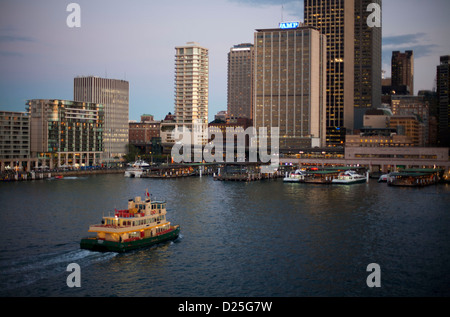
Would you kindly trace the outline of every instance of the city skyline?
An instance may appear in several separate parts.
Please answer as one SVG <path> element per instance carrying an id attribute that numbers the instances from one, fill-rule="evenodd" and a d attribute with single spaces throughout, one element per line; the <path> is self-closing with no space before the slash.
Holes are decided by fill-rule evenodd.
<path id="1" fill-rule="evenodd" d="M 130 120 L 137 120 L 144 113 L 152 113 L 160 121 L 169 112 L 174 112 L 174 93 L 173 88 L 175 47 L 190 41 L 195 41 L 210 49 L 210 86 L 209 121 L 213 120 L 216 113 L 227 108 L 227 54 L 232 46 L 241 43 L 252 43 L 255 29 L 277 27 L 280 21 L 303 21 L 303 1 L 275 0 L 256 1 L 252 0 L 224 0 L 160 3 L 153 1 L 137 1 L 126 3 L 116 1 L 102 2 L 77 1 L 81 8 L 81 28 L 69 28 L 66 24 L 68 2 L 47 0 L 43 1 L 8 1 L 0 3 L 0 109 L 8 111 L 25 111 L 25 102 L 29 99 L 73 99 L 73 79 L 78 76 L 95 76 L 130 81 Z M 413 50 L 415 58 L 415 94 L 422 89 L 432 90 L 440 56 L 450 54 L 450 44 L 445 34 L 450 25 L 445 15 L 450 10 L 450 3 L 445 0 L 435 0 L 424 3 L 417 0 L 383 1 L 383 54 L 382 69 L 386 71 L 386 77 L 390 77 L 390 59 L 393 51 Z"/>

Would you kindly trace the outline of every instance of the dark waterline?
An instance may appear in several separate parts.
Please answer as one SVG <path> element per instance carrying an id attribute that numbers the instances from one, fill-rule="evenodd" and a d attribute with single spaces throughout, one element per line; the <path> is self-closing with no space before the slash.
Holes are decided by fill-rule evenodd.
<path id="1" fill-rule="evenodd" d="M 368 184 L 348 186 L 328 186 L 284 183 L 280 180 L 248 183 L 232 182 L 216 182 L 210 177 L 165 180 L 125 178 L 121 175 L 103 175 L 75 178 L 8 183 L 0 183 L 1 220 L 0 275 L 0 296 L 216 296 L 225 297 L 243 296 L 281 297 L 317 296 L 449 296 L 450 279 L 447 273 L 450 261 L 450 186 L 442 185 L 420 188 L 395 188 L 372 181 Z M 180 239 L 150 248 L 125 254 L 97 253 L 79 249 L 79 240 L 87 234 L 89 224 L 99 223 L 102 216 L 126 206 L 127 200 L 135 196 L 144 196 L 147 187 L 155 198 L 165 198 L 168 203 L 168 220 L 182 227 Z M 365 282 L 369 273 L 366 269 L 369 263 L 378 263 L 381 268 L 381 288 L 369 288 Z M 69 288 L 65 282 L 69 273 L 65 270 L 71 262 L 81 266 L 81 288 Z"/>

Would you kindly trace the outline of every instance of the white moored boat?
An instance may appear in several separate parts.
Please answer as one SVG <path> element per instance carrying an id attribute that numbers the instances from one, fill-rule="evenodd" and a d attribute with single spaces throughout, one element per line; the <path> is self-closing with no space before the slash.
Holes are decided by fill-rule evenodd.
<path id="1" fill-rule="evenodd" d="M 378 180 L 379 183 L 384 182 L 388 182 L 389 178 L 390 178 L 390 174 L 383 174 L 383 176 L 382 174 Z"/>
<path id="2" fill-rule="evenodd" d="M 142 160 L 138 160 L 132 164 L 127 164 L 130 166 L 125 172 L 124 176 L 127 177 L 131 177 L 140 178 L 145 171 L 150 168 L 150 165 L 146 162 Z"/>
<path id="3" fill-rule="evenodd" d="M 282 180 L 285 182 L 295 183 L 302 182 L 305 180 L 305 174 L 304 172 L 300 170 L 296 170 L 295 172 L 292 172 L 288 174 L 286 174 L 286 177 Z"/>
<path id="4" fill-rule="evenodd" d="M 368 177 L 368 176 L 361 175 L 355 172 L 355 171 L 350 170 L 340 173 L 337 178 L 333 179 L 332 183 L 335 184 L 350 184 L 363 183 L 367 181 Z"/>

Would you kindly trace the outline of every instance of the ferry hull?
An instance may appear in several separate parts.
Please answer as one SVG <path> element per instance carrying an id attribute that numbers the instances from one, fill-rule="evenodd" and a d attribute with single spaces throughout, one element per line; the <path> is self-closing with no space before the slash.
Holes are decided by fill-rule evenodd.
<path id="1" fill-rule="evenodd" d="M 304 181 L 303 179 L 291 178 L 287 177 L 289 178 L 285 178 L 284 177 L 283 182 L 288 183 L 303 183 Z"/>
<path id="2" fill-rule="evenodd" d="M 363 179 L 347 180 L 342 180 L 336 179 L 332 181 L 333 184 L 340 185 L 348 185 L 357 184 L 366 183 L 367 181 L 364 177 Z"/>
<path id="3" fill-rule="evenodd" d="M 118 242 L 102 240 L 95 238 L 83 238 L 80 243 L 80 248 L 93 251 L 104 252 L 112 252 L 123 253 L 134 250 L 149 247 L 166 241 L 175 240 L 179 236 L 180 228 L 179 226 L 169 232 L 158 236 L 132 241 L 122 242 Z"/>

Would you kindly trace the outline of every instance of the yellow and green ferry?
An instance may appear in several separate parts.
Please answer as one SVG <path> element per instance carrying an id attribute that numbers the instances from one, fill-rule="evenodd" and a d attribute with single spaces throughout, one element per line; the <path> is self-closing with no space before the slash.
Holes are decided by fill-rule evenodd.
<path id="1" fill-rule="evenodd" d="M 177 239 L 180 232 L 180 225 L 173 226 L 166 219 L 166 201 L 151 200 L 147 191 L 145 200 L 141 200 L 141 197 L 136 197 L 128 201 L 128 209 L 124 210 L 115 210 L 114 215 L 103 217 L 101 224 L 96 224 L 89 227 L 89 232 L 96 232 L 96 236 L 81 239 L 80 245 L 81 249 L 103 252 L 114 252 L 123 253 L 129 251 L 154 245 L 163 242 Z"/>

